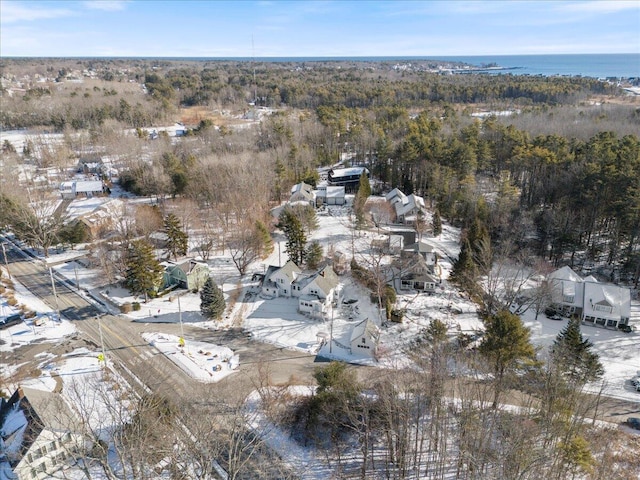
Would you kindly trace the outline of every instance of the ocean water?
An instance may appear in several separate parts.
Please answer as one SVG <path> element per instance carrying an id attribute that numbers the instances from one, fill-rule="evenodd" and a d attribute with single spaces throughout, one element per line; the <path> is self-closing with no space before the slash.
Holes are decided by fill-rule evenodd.
<path id="1" fill-rule="evenodd" d="M 625 78 L 640 77 L 640 53 L 633 54 L 568 54 L 546 55 L 498 55 L 476 56 L 407 56 L 359 57 L 259 57 L 254 61 L 263 62 L 303 62 L 326 61 L 397 61 L 402 62 L 422 60 L 431 60 L 461 62 L 477 66 L 496 64 L 505 69 L 501 73 L 540 75 L 546 76 L 555 75 L 583 76 L 599 78 L 614 77 L 621 77 Z M 180 60 L 195 60 L 206 61 L 225 60 L 249 61 L 253 59 L 246 57 L 206 58 L 180 58 Z M 178 58 L 166 58 L 174 61 Z"/>

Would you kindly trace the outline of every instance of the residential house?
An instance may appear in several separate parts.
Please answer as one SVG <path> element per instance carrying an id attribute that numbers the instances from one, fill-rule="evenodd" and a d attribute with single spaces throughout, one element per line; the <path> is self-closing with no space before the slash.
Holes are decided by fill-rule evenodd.
<path id="1" fill-rule="evenodd" d="M 631 291 L 627 288 L 599 282 L 592 275 L 583 279 L 569 267 L 565 266 L 551 273 L 547 280 L 551 289 L 551 303 L 565 315 L 577 315 L 584 324 L 615 328 L 629 324 L 631 312 Z"/>
<path id="2" fill-rule="evenodd" d="M 124 203 L 118 199 L 112 199 L 102 204 L 91 212 L 77 217 L 73 222 L 80 222 L 85 226 L 90 238 L 95 239 L 99 238 L 103 233 L 112 229 L 114 225 L 114 220 L 122 216 Z"/>
<path id="3" fill-rule="evenodd" d="M 332 261 L 332 267 L 335 273 L 339 275 L 346 273 L 350 266 L 348 257 L 345 253 L 336 250 L 333 254 Z"/>
<path id="4" fill-rule="evenodd" d="M 82 444 L 81 437 L 78 433 L 80 424 L 78 420 L 59 394 L 19 387 L 8 400 L 0 399 L 0 452 L 0 478 L 15 478 L 19 480 L 52 478 L 55 472 L 68 465 L 75 449 Z"/>
<path id="5" fill-rule="evenodd" d="M 392 255 L 396 255 L 401 253 L 403 249 L 404 241 L 404 237 L 401 235 L 393 234 L 389 234 L 378 238 L 373 239 L 371 243 L 372 249 L 377 252 Z"/>
<path id="6" fill-rule="evenodd" d="M 302 271 L 293 261 L 289 260 L 283 267 L 273 266 L 269 266 L 265 274 L 262 285 L 262 293 L 269 296 L 281 296 L 290 297 L 292 293 L 291 285 L 297 277 Z"/>
<path id="7" fill-rule="evenodd" d="M 297 184 L 292 187 L 290 196 L 289 203 L 302 202 L 307 203 L 312 206 L 315 206 L 315 198 L 312 186 L 309 185 L 303 182 Z"/>
<path id="8" fill-rule="evenodd" d="M 438 256 L 433 245 L 421 240 L 421 241 L 405 246 L 402 251 L 401 256 L 406 258 L 410 258 L 416 254 L 421 256 L 425 261 L 430 271 L 429 273 L 434 273 L 438 262 Z"/>
<path id="9" fill-rule="evenodd" d="M 291 288 L 292 296 L 299 298 L 298 311 L 308 314 L 316 318 L 322 318 L 327 312 L 332 303 L 339 303 L 339 279 L 331 266 L 327 265 L 316 272 L 309 274 L 303 274 L 298 276 L 292 283 Z"/>
<path id="10" fill-rule="evenodd" d="M 197 261 L 193 259 L 186 259 L 179 262 L 173 262 L 169 261 L 161 263 L 166 267 L 163 276 L 163 290 L 175 286 L 190 290 L 197 290 L 201 288 L 209 277 L 210 273 L 209 266 L 205 263 Z"/>
<path id="11" fill-rule="evenodd" d="M 345 186 L 336 186 L 318 185 L 316 193 L 316 205 L 343 205 L 346 203 L 345 192 Z"/>
<path id="12" fill-rule="evenodd" d="M 60 183 L 60 191 L 63 199 L 73 199 L 81 195 L 88 197 L 92 197 L 98 195 L 102 195 L 105 191 L 104 183 L 100 180 L 74 180 Z"/>
<path id="13" fill-rule="evenodd" d="M 364 167 L 349 167 L 351 168 L 332 169 L 328 171 L 327 176 L 328 184 L 331 186 L 340 186 L 345 187 L 345 191 L 348 193 L 353 193 L 357 192 L 361 175 L 364 173 L 368 177 L 370 174 L 368 169 Z"/>
<path id="14" fill-rule="evenodd" d="M 398 189 L 396 188 L 384 196 L 393 207 L 395 211 L 396 222 L 408 224 L 416 224 L 419 215 L 426 215 L 426 210 L 425 203 L 423 198 L 414 194 L 406 195 Z"/>
<path id="15" fill-rule="evenodd" d="M 350 342 L 351 353 L 367 356 L 371 358 L 375 358 L 377 354 L 377 350 L 380 336 L 380 329 L 375 323 L 367 318 L 363 321 L 355 325 L 352 331 Z"/>
<path id="16" fill-rule="evenodd" d="M 440 279 L 433 273 L 432 265 L 428 264 L 424 257 L 417 253 L 410 256 L 404 255 L 400 262 L 397 262 L 395 268 L 395 278 L 394 287 L 398 290 L 415 290 L 419 292 L 430 293 L 434 293 L 437 287 L 440 283 Z"/>

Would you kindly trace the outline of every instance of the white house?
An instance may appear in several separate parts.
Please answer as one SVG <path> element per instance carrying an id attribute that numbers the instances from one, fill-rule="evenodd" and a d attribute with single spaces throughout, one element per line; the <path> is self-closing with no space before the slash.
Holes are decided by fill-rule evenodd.
<path id="1" fill-rule="evenodd" d="M 326 266 L 318 271 L 311 274 L 301 275 L 296 278 L 291 287 L 292 291 L 292 296 L 299 298 L 298 311 L 309 314 L 313 317 L 320 318 L 326 313 L 332 302 L 339 303 L 339 279 L 331 266 Z"/>
<path id="2" fill-rule="evenodd" d="M 615 285 L 603 284 L 596 282 L 583 282 L 583 291 L 584 299 L 582 315 L 582 321 L 586 324 L 592 324 L 601 326 L 617 328 L 620 325 L 626 325 L 629 323 L 631 302 L 630 301 L 630 290 L 626 288 L 622 288 Z"/>
<path id="3" fill-rule="evenodd" d="M 292 187 L 290 196 L 289 203 L 300 202 L 304 202 L 310 204 L 311 206 L 315 206 L 315 198 L 313 188 L 309 185 L 303 182 L 297 184 Z"/>
<path id="4" fill-rule="evenodd" d="M 399 189 L 395 188 L 384 197 L 394 209 L 396 217 L 396 221 L 402 223 L 412 224 L 416 222 L 418 214 L 425 214 L 426 210 L 425 203 L 423 198 L 414 194 L 406 195 L 401 191 Z"/>
<path id="5" fill-rule="evenodd" d="M 19 387 L 8 400 L 0 399 L 0 452 L 0 475 L 5 474 L 2 478 L 16 478 L 20 480 L 33 479 L 38 480 L 52 477 L 55 472 L 68 465 L 75 448 L 81 445 L 81 437 L 78 433 L 78 420 L 59 394 Z"/>
<path id="6" fill-rule="evenodd" d="M 616 328 L 621 325 L 625 325 L 629 323 L 631 308 L 631 293 L 629 289 L 610 284 L 604 284 L 597 281 L 594 277 L 590 276 L 583 279 L 569 267 L 565 266 L 551 273 L 548 277 L 548 281 L 551 288 L 551 300 L 553 305 L 566 315 L 578 315 L 583 323 Z"/>
<path id="7" fill-rule="evenodd" d="M 289 260 L 284 266 L 280 267 L 274 266 L 270 266 L 265 274 L 262 285 L 262 293 L 269 296 L 283 296 L 288 297 L 292 296 L 292 292 L 291 285 L 302 271 L 293 261 Z"/>
<path id="8" fill-rule="evenodd" d="M 371 358 L 375 358 L 380 336 L 380 329 L 376 324 L 367 318 L 363 321 L 355 325 L 352 332 L 350 342 L 351 353 L 357 355 L 363 355 Z"/>
<path id="9" fill-rule="evenodd" d="M 418 292 L 433 293 L 435 292 L 438 284 L 440 283 L 440 279 L 433 274 L 433 265 L 429 265 L 422 255 L 415 253 L 410 256 L 405 255 L 396 265 L 400 265 L 396 275 L 396 281 L 394 287 L 398 290 L 417 290 Z"/>
<path id="10" fill-rule="evenodd" d="M 62 198 L 67 199 L 71 199 L 75 198 L 79 195 L 83 195 L 87 197 L 90 197 L 104 193 L 104 185 L 102 181 L 73 180 L 73 181 L 62 182 L 60 185 L 60 190 Z"/>

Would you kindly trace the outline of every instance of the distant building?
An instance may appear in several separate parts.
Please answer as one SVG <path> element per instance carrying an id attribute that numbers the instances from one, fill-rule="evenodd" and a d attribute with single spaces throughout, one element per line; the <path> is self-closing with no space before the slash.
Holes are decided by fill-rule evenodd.
<path id="1" fill-rule="evenodd" d="M 61 195 L 63 199 L 73 199 L 79 196 L 91 197 L 104 194 L 105 192 L 105 184 L 100 180 L 95 181 L 77 180 L 60 183 L 60 189 Z"/>
<path id="2" fill-rule="evenodd" d="M 344 187 L 346 193 L 355 193 L 358 189 L 360 177 L 364 172 L 368 178 L 370 174 L 368 169 L 364 167 L 349 167 L 351 168 L 333 169 L 328 171 L 327 178 L 329 186 L 340 186 Z"/>
<path id="3" fill-rule="evenodd" d="M 303 182 L 297 184 L 292 187 L 290 196 L 289 203 L 302 202 L 307 203 L 312 206 L 315 206 L 315 198 L 312 186 L 309 185 Z"/>
<path id="4" fill-rule="evenodd" d="M 319 205 L 344 205 L 346 202 L 345 194 L 346 194 L 344 186 L 333 186 L 321 185 L 317 187 L 316 196 L 316 203 Z"/>

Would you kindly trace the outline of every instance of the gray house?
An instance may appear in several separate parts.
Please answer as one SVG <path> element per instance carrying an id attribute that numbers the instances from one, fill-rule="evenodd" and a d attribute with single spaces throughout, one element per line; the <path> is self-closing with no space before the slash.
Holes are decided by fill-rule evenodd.
<path id="1" fill-rule="evenodd" d="M 169 288 L 173 286 L 190 290 L 196 290 L 201 288 L 209 277 L 209 266 L 205 263 L 199 262 L 192 259 L 186 259 L 179 262 L 163 262 L 165 269 L 163 276 L 163 289 Z"/>

